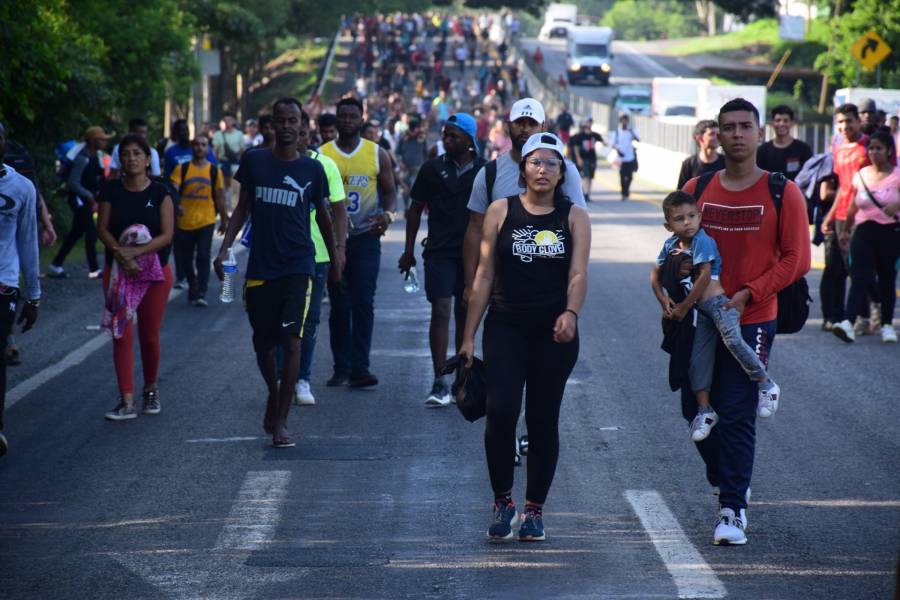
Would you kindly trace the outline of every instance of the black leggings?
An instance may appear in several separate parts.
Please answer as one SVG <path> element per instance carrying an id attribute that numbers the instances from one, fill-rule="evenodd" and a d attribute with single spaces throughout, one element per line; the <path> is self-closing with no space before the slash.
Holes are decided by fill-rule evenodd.
<path id="1" fill-rule="evenodd" d="M 847 318 L 852 322 L 860 315 L 867 316 L 867 291 L 874 287 L 877 275 L 877 296 L 881 302 L 881 319 L 883 325 L 890 325 L 893 319 L 896 299 L 895 284 L 897 273 L 897 263 L 900 256 L 900 224 L 884 225 L 869 220 L 857 226 L 852 236 L 850 246 L 850 261 L 851 285 L 848 302 Z"/>
<path id="2" fill-rule="evenodd" d="M 630 196 L 630 187 L 632 182 L 633 176 L 637 166 L 637 161 L 631 161 L 627 162 L 623 162 L 619 170 L 621 193 L 622 197 L 627 198 Z"/>
<path id="3" fill-rule="evenodd" d="M 576 362 L 579 349 L 578 336 L 570 343 L 560 344 L 553 341 L 552 324 L 537 327 L 511 321 L 489 313 L 485 321 L 483 337 L 483 350 L 486 369 L 487 399 L 485 447 L 492 488 L 496 495 L 512 490 L 514 480 L 516 428 L 521 408 L 523 386 L 527 383 L 525 402 L 529 447 L 527 461 L 527 479 L 526 500 L 539 504 L 544 504 L 554 476 L 559 452 L 558 419 L 566 382 Z"/>
<path id="4" fill-rule="evenodd" d="M 90 271 L 95 273 L 99 268 L 96 249 L 97 233 L 91 203 L 82 201 L 82 206 L 72 207 L 73 213 L 70 230 L 52 263 L 56 267 L 61 267 L 67 256 L 74 246 L 83 235 L 85 239 L 85 251 Z"/>
<path id="5" fill-rule="evenodd" d="M 212 241 L 215 225 L 211 225 L 191 230 L 176 229 L 174 236 L 174 248 L 176 263 L 186 278 L 189 286 L 189 299 L 193 300 L 199 298 L 205 297 L 207 291 L 210 272 L 210 263 Z"/>

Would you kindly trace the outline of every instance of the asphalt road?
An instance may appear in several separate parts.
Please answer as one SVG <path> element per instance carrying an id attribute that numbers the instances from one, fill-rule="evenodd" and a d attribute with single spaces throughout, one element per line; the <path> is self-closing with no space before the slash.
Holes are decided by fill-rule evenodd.
<path id="1" fill-rule="evenodd" d="M 574 85 L 569 88 L 579 95 L 595 101 L 612 104 L 619 85 L 649 85 L 654 77 L 670 77 L 674 76 L 691 77 L 699 76 L 690 67 L 676 58 L 661 54 L 652 44 L 615 40 L 613 44 L 614 61 L 612 75 L 609 86 L 591 85 Z M 522 47 L 531 54 L 539 43 L 544 56 L 543 67 L 555 79 L 566 73 L 566 42 L 559 40 L 539 41 L 535 38 L 523 38 Z"/>
<path id="2" fill-rule="evenodd" d="M 613 175 L 602 169 L 591 209 L 594 226 L 588 302 L 580 322 L 583 347 L 562 408 L 560 467 L 546 507 L 547 543 L 494 546 L 483 541 L 492 501 L 482 449 L 483 422 L 467 424 L 453 407 L 428 410 L 422 405 L 431 384 L 426 332 L 429 309 L 422 293 L 407 296 L 395 268 L 403 228 L 395 225 L 384 243 L 372 361 L 382 384 L 368 391 L 323 387 L 331 368 L 327 326 L 322 327 L 312 377 L 318 405 L 292 410 L 290 426 L 299 446 L 290 450 L 271 450 L 261 428 L 264 393 L 251 350 L 249 325 L 239 303 L 197 310 L 180 297 L 170 302 L 163 330 L 162 415 L 119 424 L 101 417 L 115 403 L 116 389 L 109 343 L 21 398 L 6 414 L 11 451 L 0 463 L 0 599 L 506 598 L 635 598 L 718 597 L 755 599 L 886 598 L 893 591 L 900 503 L 897 384 L 898 346 L 885 346 L 870 336 L 849 347 L 818 329 L 817 313 L 802 333 L 776 339 L 771 368 L 785 395 L 775 418 L 760 424 L 747 547 L 724 548 L 711 545 L 716 505 L 666 379 L 667 357 L 659 349 L 658 309 L 647 284 L 647 271 L 665 236 L 658 208 L 650 202 L 621 203 L 607 184 Z M 11 387 L 48 367 L 95 335 L 83 327 L 100 319 L 101 297 L 81 281 L 48 285 L 48 309 L 34 333 L 23 336 L 26 365 L 14 369 Z M 52 304 L 52 293 L 68 284 L 85 290 L 76 300 Z M 639 183 L 635 196 L 653 201 L 659 195 Z M 525 476 L 519 471 L 515 497 L 522 500 Z"/>

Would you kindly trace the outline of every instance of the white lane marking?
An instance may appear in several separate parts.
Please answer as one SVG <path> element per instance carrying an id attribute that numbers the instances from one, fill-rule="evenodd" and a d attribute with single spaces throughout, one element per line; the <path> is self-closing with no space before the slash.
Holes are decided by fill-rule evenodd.
<path id="1" fill-rule="evenodd" d="M 49 381 L 72 367 L 79 365 L 93 353 L 106 345 L 112 339 L 108 333 L 104 332 L 90 339 L 64 357 L 58 362 L 45 368 L 23 381 L 7 392 L 6 401 L 6 409 L 11 408 L 22 399 Z M 185 291 L 173 289 L 169 295 L 169 301 L 180 296 Z M 234 254 L 239 254 L 245 250 L 244 246 L 239 244 Z"/>
<path id="2" fill-rule="evenodd" d="M 291 476 L 291 471 L 250 471 L 247 475 L 229 514 L 228 519 L 216 543 L 214 550 L 239 550 L 252 551 L 260 549 L 273 538 L 280 515 L 280 508 L 286 496 L 288 483 Z"/>
<path id="3" fill-rule="evenodd" d="M 611 426 L 607 427 L 601 427 L 597 429 L 600 431 L 618 431 L 622 429 L 622 427 L 618 426 Z"/>
<path id="4" fill-rule="evenodd" d="M 430 358 L 431 354 L 429 349 L 418 350 L 398 349 L 375 349 L 370 351 L 370 354 L 374 356 L 382 356 L 406 358 L 414 358 L 425 357 Z"/>
<path id="5" fill-rule="evenodd" d="M 234 442 L 251 441 L 265 439 L 269 439 L 262 437 L 227 437 L 223 438 L 203 438 L 186 440 L 186 443 L 223 443 Z"/>
<path id="6" fill-rule="evenodd" d="M 691 543 L 662 498 L 655 490 L 626 490 L 625 495 L 649 536 L 662 560 L 673 579 L 678 591 L 678 598 L 724 598 L 727 594 L 724 586 L 696 548 Z"/>

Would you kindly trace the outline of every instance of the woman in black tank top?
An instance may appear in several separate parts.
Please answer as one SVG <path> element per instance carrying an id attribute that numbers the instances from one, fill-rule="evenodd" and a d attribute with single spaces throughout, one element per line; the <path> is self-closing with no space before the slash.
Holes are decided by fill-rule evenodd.
<path id="1" fill-rule="evenodd" d="M 516 428 L 522 402 L 522 389 L 527 385 L 525 402 L 529 444 L 525 509 L 518 535 L 521 541 L 545 540 L 541 511 L 554 476 L 559 450 L 558 419 L 565 385 L 578 357 L 577 318 L 585 299 L 587 287 L 587 267 L 591 236 L 589 215 L 560 194 L 565 176 L 562 142 L 551 134 L 542 133 L 533 135 L 523 147 L 520 174 L 526 193 L 491 203 L 485 216 L 479 263 L 470 299 L 461 353 L 471 358 L 474 353 L 474 337 L 485 311 L 489 306 L 483 336 L 487 397 L 485 446 L 494 498 L 494 516 L 486 537 L 491 541 L 511 540 L 519 518 L 512 498 Z"/>

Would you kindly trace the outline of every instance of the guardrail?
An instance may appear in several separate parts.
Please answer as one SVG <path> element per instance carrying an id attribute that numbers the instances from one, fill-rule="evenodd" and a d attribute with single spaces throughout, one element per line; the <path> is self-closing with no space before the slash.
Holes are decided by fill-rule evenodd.
<path id="1" fill-rule="evenodd" d="M 317 81 L 309 100 L 311 102 L 320 97 L 329 73 L 331 69 L 341 30 L 338 28 L 332 37 L 326 55 L 325 59 L 321 64 L 317 76 Z"/>

